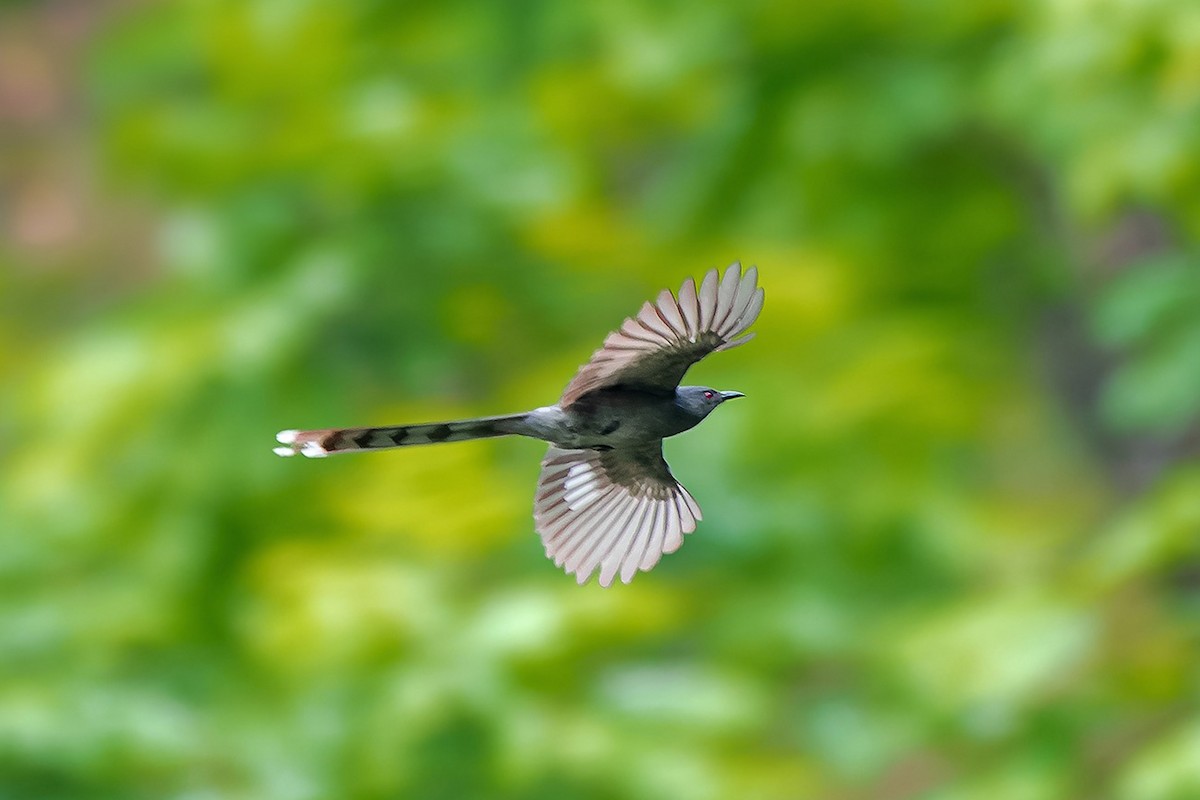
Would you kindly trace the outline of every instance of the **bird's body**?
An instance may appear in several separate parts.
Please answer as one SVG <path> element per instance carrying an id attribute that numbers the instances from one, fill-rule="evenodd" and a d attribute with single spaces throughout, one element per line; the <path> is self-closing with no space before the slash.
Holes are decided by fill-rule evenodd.
<path id="1" fill-rule="evenodd" d="M 722 393 L 703 387 L 679 387 L 668 396 L 620 386 L 592 391 L 564 409 L 554 406 L 535 410 L 531 415 L 538 420 L 537 426 L 551 435 L 539 436 L 564 449 L 616 449 L 670 437 L 695 427 L 724 399 L 730 399 L 735 393 Z M 701 405 L 691 401 L 693 397 L 708 391 L 716 402 Z"/>
<path id="2" fill-rule="evenodd" d="M 674 478 L 662 456 L 661 441 L 695 427 L 719 404 L 742 394 L 677 384 L 690 365 L 709 353 L 742 344 L 754 335 L 741 336 L 761 311 L 763 295 L 753 266 L 744 276 L 736 263 L 720 281 L 716 269 L 708 272 L 699 290 L 690 278 L 680 290 L 678 301 L 667 289 L 614 332 L 568 385 L 559 403 L 516 414 L 427 424 L 280 432 L 276 454 L 321 457 L 329 454 L 518 435 L 550 442 L 539 482 L 533 515 L 549 556 L 583 582 L 598 568 L 604 587 L 618 574 L 627 583 L 638 569 L 649 570 L 664 553 L 674 552 L 702 515 L 694 499 Z"/>
<path id="3" fill-rule="evenodd" d="M 669 396 L 623 387 L 613 387 L 592 392 L 565 408 L 557 405 L 542 407 L 520 414 L 416 425 L 306 431 L 306 441 L 300 444 L 302 453 L 314 457 L 356 450 L 371 450 L 516 435 L 540 439 L 563 449 L 616 449 L 672 436 L 696 426 L 715 405 L 698 409 L 687 405 L 688 396 L 697 390 L 715 392 L 705 387 L 680 387 Z"/>

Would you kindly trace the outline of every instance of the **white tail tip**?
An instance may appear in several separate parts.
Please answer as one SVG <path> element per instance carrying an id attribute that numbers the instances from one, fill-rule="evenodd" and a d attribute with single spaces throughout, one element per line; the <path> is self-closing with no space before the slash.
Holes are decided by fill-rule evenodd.
<path id="1" fill-rule="evenodd" d="M 282 444 L 294 444 L 300 431 L 296 430 L 284 430 L 276 434 L 276 440 Z"/>
<path id="2" fill-rule="evenodd" d="M 272 450 L 277 455 L 283 457 L 290 457 L 295 455 L 296 451 L 290 447 L 277 447 Z"/>
<path id="3" fill-rule="evenodd" d="M 319 443 L 312 441 L 303 443 L 301 447 L 300 451 L 305 457 L 313 458 L 326 457 L 328 453 Z"/>

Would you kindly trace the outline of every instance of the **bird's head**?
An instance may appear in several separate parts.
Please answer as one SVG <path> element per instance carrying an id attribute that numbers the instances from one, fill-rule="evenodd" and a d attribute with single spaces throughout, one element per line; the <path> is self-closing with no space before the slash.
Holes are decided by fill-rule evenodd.
<path id="1" fill-rule="evenodd" d="M 734 391 L 722 391 L 700 386 L 681 386 L 676 389 L 677 402 L 680 407 L 700 418 L 706 417 L 715 408 L 728 400 L 745 396 L 741 393 Z"/>

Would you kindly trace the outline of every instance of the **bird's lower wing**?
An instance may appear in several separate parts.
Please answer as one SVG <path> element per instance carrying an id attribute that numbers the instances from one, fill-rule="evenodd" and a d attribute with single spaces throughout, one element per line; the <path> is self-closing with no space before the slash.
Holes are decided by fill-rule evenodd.
<path id="1" fill-rule="evenodd" d="M 543 461 L 535 501 L 535 523 L 549 557 L 584 584 L 598 567 L 601 585 L 608 587 L 619 573 L 623 583 L 629 583 L 638 570 L 648 571 L 666 554 L 680 548 L 684 534 L 693 532 L 702 515 L 699 507 L 688 491 L 674 479 L 662 455 L 661 440 L 643 446 L 602 452 L 590 450 L 565 450 L 552 446 Z"/>
<path id="2" fill-rule="evenodd" d="M 743 335 L 761 312 L 764 297 L 763 290 L 757 287 L 757 270 L 752 266 L 742 275 L 740 263 L 729 267 L 720 280 L 716 269 L 709 270 L 698 289 L 692 277 L 686 280 L 676 297 L 665 288 L 654 303 L 647 302 L 636 316 L 626 319 L 620 328 L 607 336 L 603 345 L 580 370 L 564 390 L 560 405 L 567 406 L 589 392 L 609 386 L 624 385 L 662 393 L 672 392 L 690 366 L 712 352 L 737 346 L 749 340 L 754 334 Z"/>

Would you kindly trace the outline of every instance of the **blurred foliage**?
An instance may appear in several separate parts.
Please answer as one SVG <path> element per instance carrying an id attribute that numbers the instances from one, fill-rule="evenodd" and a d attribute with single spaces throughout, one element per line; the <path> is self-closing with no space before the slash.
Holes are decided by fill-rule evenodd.
<path id="1" fill-rule="evenodd" d="M 0 798 L 998 798 L 1200 798 L 1200 266 L 1200 6 L 1190 0 L 576 4 L 181 0 L 5 3 L 0 19 Z M 550 402 L 604 334 L 657 290 L 738 258 L 760 266 L 768 300 L 755 343 L 696 367 L 692 379 L 749 394 L 666 449 L 707 516 L 685 548 L 627 587 L 578 587 L 543 558 L 528 512 L 541 446 L 504 440 L 315 462 L 270 455 L 278 428 L 429 420 L 517 410 Z"/>

